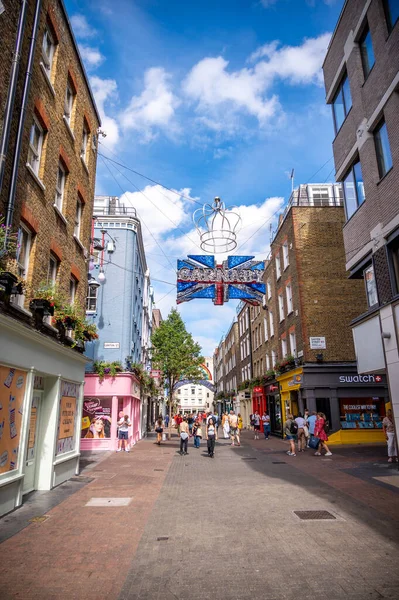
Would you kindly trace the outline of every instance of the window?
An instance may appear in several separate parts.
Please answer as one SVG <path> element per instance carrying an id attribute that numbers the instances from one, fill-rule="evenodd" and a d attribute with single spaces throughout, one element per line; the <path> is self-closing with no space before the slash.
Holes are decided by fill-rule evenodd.
<path id="1" fill-rule="evenodd" d="M 334 124 L 336 134 L 342 125 L 352 106 L 351 94 L 350 93 L 349 81 L 346 72 L 340 84 L 332 103 Z"/>
<path id="2" fill-rule="evenodd" d="M 343 182 L 346 211 L 347 220 L 348 220 L 357 209 L 365 200 L 365 196 L 362 172 L 360 163 L 358 160 L 351 168 Z"/>
<path id="3" fill-rule="evenodd" d="M 275 259 L 276 271 L 276 279 L 278 280 L 281 276 L 281 264 L 280 257 L 278 254 Z"/>
<path id="4" fill-rule="evenodd" d="M 397 0 L 384 0 L 384 5 L 387 22 L 388 28 L 390 32 L 395 25 L 399 17 L 399 4 Z"/>
<path id="5" fill-rule="evenodd" d="M 195 388 L 191 388 L 191 395 L 195 395 Z"/>
<path id="6" fill-rule="evenodd" d="M 287 356 L 287 342 L 286 338 L 282 338 L 281 341 L 282 356 L 283 358 Z"/>
<path id="7" fill-rule="evenodd" d="M 359 45 L 361 54 L 364 76 L 367 78 L 373 66 L 375 61 L 371 35 L 368 25 L 367 25 L 359 41 Z"/>
<path id="8" fill-rule="evenodd" d="M 392 160 L 386 124 L 383 120 L 379 125 L 374 133 L 376 151 L 379 173 L 381 179 L 392 167 Z"/>
<path id="9" fill-rule="evenodd" d="M 266 369 L 268 372 L 271 368 L 270 361 L 270 355 L 268 354 L 266 354 Z"/>
<path id="10" fill-rule="evenodd" d="M 391 267 L 392 286 L 394 294 L 399 294 L 399 235 L 388 245 L 389 251 L 389 255 Z"/>
<path id="11" fill-rule="evenodd" d="M 69 80 L 67 82 L 65 98 L 64 109 L 64 115 L 65 119 L 70 126 L 71 126 L 72 114 L 73 106 L 74 102 L 75 94 L 74 90 Z"/>
<path id="12" fill-rule="evenodd" d="M 31 234 L 29 230 L 22 225 L 20 225 L 18 233 L 18 244 L 17 257 L 18 276 L 24 279 L 27 279 L 28 270 L 29 266 L 29 261 L 31 245 Z"/>
<path id="13" fill-rule="evenodd" d="M 289 265 L 289 255 L 288 242 L 285 242 L 283 245 L 283 265 L 284 271 Z"/>
<path id="14" fill-rule="evenodd" d="M 35 118 L 31 128 L 30 134 L 28 156 L 28 163 L 36 175 L 39 176 L 40 161 L 41 157 L 43 144 L 44 134 L 43 130 Z"/>
<path id="15" fill-rule="evenodd" d="M 55 205 L 61 213 L 62 209 L 64 194 L 66 173 L 62 165 L 59 163 L 58 167 L 57 176 L 56 188 L 55 201 Z"/>
<path id="16" fill-rule="evenodd" d="M 84 123 L 83 128 L 82 138 L 81 153 L 81 158 L 85 161 L 83 162 L 87 163 L 87 152 L 89 137 L 89 131 L 87 127 L 86 123 Z"/>
<path id="17" fill-rule="evenodd" d="M 276 363 L 277 358 L 276 353 L 273 349 L 272 351 L 272 368 L 274 368 L 274 366 Z"/>
<path id="18" fill-rule="evenodd" d="M 268 319 L 264 318 L 264 333 L 265 341 L 269 340 L 268 339 L 268 327 L 267 320 Z"/>
<path id="19" fill-rule="evenodd" d="M 309 201 L 310 205 L 315 206 L 325 206 L 330 204 L 330 187 L 328 186 L 308 186 L 309 196 Z"/>
<path id="20" fill-rule="evenodd" d="M 292 288 L 290 284 L 286 286 L 286 290 L 287 310 L 287 314 L 290 314 L 292 311 L 293 313 L 292 293 Z"/>
<path id="21" fill-rule="evenodd" d="M 81 219 L 82 215 L 82 210 L 83 206 L 81 201 L 78 197 L 76 206 L 75 217 L 74 234 L 77 239 L 80 239 Z"/>
<path id="22" fill-rule="evenodd" d="M 271 299 L 272 295 L 271 280 L 268 280 L 267 285 L 267 295 L 268 299 Z"/>
<path id="23" fill-rule="evenodd" d="M 88 295 L 86 301 L 86 311 L 89 312 L 96 312 L 97 308 L 97 293 L 98 289 L 97 286 L 90 286 L 89 284 L 88 291 Z"/>
<path id="24" fill-rule="evenodd" d="M 284 314 L 284 303 L 283 296 L 281 295 L 278 296 L 279 311 L 279 315 L 280 321 L 284 320 L 285 315 Z"/>
<path id="25" fill-rule="evenodd" d="M 366 290 L 367 299 L 368 305 L 370 308 L 378 304 L 378 299 L 377 288 L 374 270 L 374 266 L 371 264 L 363 272 Z"/>
<path id="26" fill-rule="evenodd" d="M 75 301 L 77 288 L 77 280 L 73 277 L 71 277 L 70 282 L 69 288 L 69 292 L 70 304 L 73 305 Z"/>
<path id="27" fill-rule="evenodd" d="M 180 396 L 181 393 L 181 389 L 179 388 L 177 392 Z"/>
<path id="28" fill-rule="evenodd" d="M 50 32 L 48 27 L 46 27 L 43 38 L 42 49 L 42 57 L 44 66 L 49 79 L 51 78 L 51 74 L 53 61 L 55 50 L 55 43 L 53 37 Z"/>
<path id="29" fill-rule="evenodd" d="M 273 337 L 274 335 L 274 319 L 273 314 L 270 310 L 269 313 L 269 321 L 270 333 L 270 337 Z"/>
<path id="30" fill-rule="evenodd" d="M 290 350 L 291 354 L 295 357 L 297 356 L 296 341 L 296 336 L 295 332 L 291 332 L 289 335 L 290 346 Z"/>

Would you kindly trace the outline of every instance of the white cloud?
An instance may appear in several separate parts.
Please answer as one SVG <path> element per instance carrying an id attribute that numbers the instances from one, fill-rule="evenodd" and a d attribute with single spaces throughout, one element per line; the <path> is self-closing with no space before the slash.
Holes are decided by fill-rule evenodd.
<path id="1" fill-rule="evenodd" d="M 121 123 L 126 129 L 131 129 L 139 131 L 142 135 L 141 142 L 148 142 L 154 139 L 157 134 L 157 130 L 161 130 L 169 134 L 176 133 L 178 129 L 174 119 L 176 108 L 180 105 L 180 100 L 173 94 L 170 80 L 170 76 L 163 68 L 155 67 L 146 71 L 144 78 L 144 89 L 141 94 L 132 98 L 128 106 L 123 112 L 120 117 Z"/>
<path id="2" fill-rule="evenodd" d="M 105 59 L 105 58 L 101 53 L 98 48 L 91 47 L 86 45 L 79 44 L 79 50 L 82 58 L 84 62 L 88 69 L 93 68 L 99 67 Z"/>
<path id="3" fill-rule="evenodd" d="M 277 0 L 260 0 L 260 4 L 265 8 L 267 8 L 275 4 L 276 4 Z"/>
<path id="4" fill-rule="evenodd" d="M 113 118 L 107 115 L 105 109 L 105 105 L 117 97 L 117 85 L 115 81 L 111 79 L 102 79 L 97 76 L 90 77 L 91 86 L 102 121 L 101 129 L 105 132 L 107 136 L 105 144 L 111 147 L 115 146 L 119 140 L 119 129 L 117 121 Z"/>
<path id="5" fill-rule="evenodd" d="M 73 31 L 77 39 L 84 39 L 91 38 L 97 35 L 97 31 L 89 24 L 85 16 L 81 14 L 75 14 L 70 19 Z"/>

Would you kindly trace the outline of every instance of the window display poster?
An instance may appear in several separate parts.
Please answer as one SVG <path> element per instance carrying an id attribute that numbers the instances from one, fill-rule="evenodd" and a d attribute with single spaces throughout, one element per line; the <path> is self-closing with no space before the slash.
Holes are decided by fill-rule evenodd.
<path id="1" fill-rule="evenodd" d="M 57 447 L 56 454 L 61 454 L 73 451 L 75 445 L 74 440 L 75 428 L 75 424 L 77 413 L 77 400 L 79 392 L 79 385 L 77 384 L 61 381 L 61 388 L 59 416 Z"/>
<path id="2" fill-rule="evenodd" d="M 92 439 L 99 439 L 110 438 L 111 432 L 112 397 L 103 397 L 99 398 L 95 397 L 84 397 L 81 432 L 81 438 Z"/>
<path id="3" fill-rule="evenodd" d="M 340 398 L 340 420 L 342 429 L 360 429 L 364 430 L 371 429 L 382 429 L 382 421 L 385 415 L 385 403 L 383 398 L 375 398 Z"/>
<path id="4" fill-rule="evenodd" d="M 37 424 L 38 408 L 40 400 L 40 395 L 34 393 L 32 400 L 32 404 L 30 416 L 29 427 L 28 445 L 27 452 L 27 460 L 30 461 L 34 459 L 35 455 L 36 436 Z"/>
<path id="5" fill-rule="evenodd" d="M 0 474 L 8 472 L 17 468 L 21 429 L 24 397 L 27 376 L 26 372 L 16 369 L 0 365 Z"/>

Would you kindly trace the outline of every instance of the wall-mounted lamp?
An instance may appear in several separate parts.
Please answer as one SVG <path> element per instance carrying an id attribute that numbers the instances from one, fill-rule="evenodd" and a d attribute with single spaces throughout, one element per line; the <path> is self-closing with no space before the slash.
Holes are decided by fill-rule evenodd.
<path id="1" fill-rule="evenodd" d="M 316 358 L 317 362 L 323 362 L 324 356 L 323 358 L 323 353 L 318 353 L 320 354 L 316 354 Z"/>
<path id="2" fill-rule="evenodd" d="M 100 283 L 90 274 L 88 276 L 88 286 L 93 289 L 97 289 L 100 287 Z"/>

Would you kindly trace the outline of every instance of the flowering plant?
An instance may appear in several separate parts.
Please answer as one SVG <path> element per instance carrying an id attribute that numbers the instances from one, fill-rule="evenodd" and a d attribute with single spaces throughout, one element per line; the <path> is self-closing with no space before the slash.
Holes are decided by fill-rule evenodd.
<path id="1" fill-rule="evenodd" d="M 14 232 L 11 227 L 5 225 L 5 220 L 4 216 L 0 213 L 0 272 L 3 271 L 6 266 L 9 268 L 9 263 L 10 259 L 16 258 L 19 248 L 18 237 L 18 233 Z"/>

